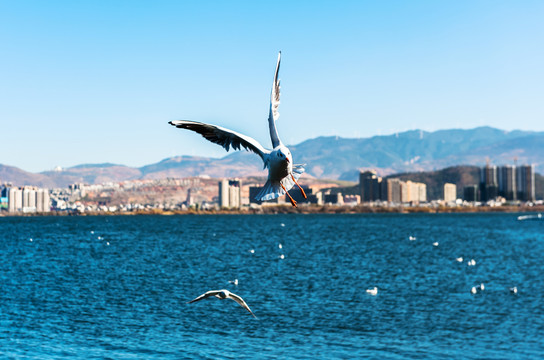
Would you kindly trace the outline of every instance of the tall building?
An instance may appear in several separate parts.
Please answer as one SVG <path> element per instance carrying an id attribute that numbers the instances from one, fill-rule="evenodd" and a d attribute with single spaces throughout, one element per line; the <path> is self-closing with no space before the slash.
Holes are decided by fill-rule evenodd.
<path id="1" fill-rule="evenodd" d="M 405 184 L 406 189 L 404 194 L 405 196 L 402 202 L 407 202 L 416 203 L 425 202 L 427 201 L 426 192 L 426 184 L 415 182 L 410 181 L 406 181 Z"/>
<path id="2" fill-rule="evenodd" d="M 361 171 L 359 177 L 359 182 L 361 201 L 364 202 L 369 202 L 373 201 L 380 200 L 381 196 L 381 184 L 382 180 L 381 177 L 378 177 L 375 171 L 371 170 L 372 171 Z"/>
<path id="3" fill-rule="evenodd" d="M 383 183 L 382 190 L 382 199 L 394 203 L 402 203 L 402 198 L 401 181 L 398 179 L 392 178 L 394 179 L 388 179 L 382 182 Z"/>
<path id="4" fill-rule="evenodd" d="M 36 192 L 36 211 L 39 212 L 49 212 L 51 208 L 51 204 L 50 199 L 49 190 L 45 189 L 38 189 Z"/>
<path id="5" fill-rule="evenodd" d="M 498 190 L 498 184 L 497 167 L 493 165 L 488 164 L 483 168 L 481 169 L 480 184 L 480 190 L 481 200 L 485 202 L 486 201 L 495 199 L 499 195 Z"/>
<path id="6" fill-rule="evenodd" d="M 517 200 L 516 177 L 516 170 L 515 166 L 509 165 L 499 166 L 498 173 L 498 194 L 503 197 L 507 200 Z"/>
<path id="7" fill-rule="evenodd" d="M 228 208 L 229 206 L 229 195 L 228 180 L 224 179 L 218 183 L 219 187 L 219 204 L 220 208 L 224 208 L 222 207 Z"/>
<path id="8" fill-rule="evenodd" d="M 236 179 L 232 179 L 228 180 L 225 179 L 219 182 L 219 206 L 222 208 L 240 208 L 242 203 L 241 198 L 241 190 L 242 184 L 241 180 Z"/>
<path id="9" fill-rule="evenodd" d="M 517 195 L 519 200 L 528 201 L 535 201 L 535 181 L 534 170 L 533 165 L 523 165 L 518 167 L 516 171 L 516 183 Z"/>
<path id="10" fill-rule="evenodd" d="M 22 211 L 25 212 L 36 212 L 36 188 L 29 186 L 24 186 L 22 192 L 23 192 L 22 199 L 23 202 L 22 207 Z"/>
<path id="11" fill-rule="evenodd" d="M 8 206 L 8 212 L 21 212 L 23 208 L 23 193 L 21 189 L 15 187 L 11 187 L 9 191 Z"/>
<path id="12" fill-rule="evenodd" d="M 463 198 L 465 201 L 472 202 L 480 201 L 480 196 L 479 189 L 478 185 L 468 185 L 470 186 L 465 186 L 463 192 Z"/>
<path id="13" fill-rule="evenodd" d="M 402 181 L 400 181 L 400 195 L 401 203 L 406 203 L 410 201 L 410 195 L 408 186 L 406 182 Z"/>
<path id="14" fill-rule="evenodd" d="M 445 202 L 455 202 L 455 201 L 457 197 L 457 192 L 456 194 L 457 189 L 455 184 L 447 183 L 444 184 L 443 193 L 443 198 Z"/>

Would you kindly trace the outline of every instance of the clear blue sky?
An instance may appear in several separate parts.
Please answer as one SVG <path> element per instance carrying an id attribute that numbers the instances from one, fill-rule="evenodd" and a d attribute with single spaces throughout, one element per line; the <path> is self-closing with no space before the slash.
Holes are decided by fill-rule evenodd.
<path id="1" fill-rule="evenodd" d="M 226 152 L 195 134 L 170 127 L 168 120 L 187 119 L 209 122 L 240 131 L 270 146 L 266 123 L 273 72 L 278 49 L 282 51 L 282 100 L 278 128 L 283 141 L 290 145 L 318 136 L 366 137 L 413 129 L 433 130 L 487 125 L 503 129 L 544 130 L 544 1 L 279 1 L 269 2 L 247 1 L 0 1 L 0 131 L 2 142 L 0 162 L 34 172 L 86 163 L 112 162 L 136 167 L 177 155 L 225 156 Z"/>

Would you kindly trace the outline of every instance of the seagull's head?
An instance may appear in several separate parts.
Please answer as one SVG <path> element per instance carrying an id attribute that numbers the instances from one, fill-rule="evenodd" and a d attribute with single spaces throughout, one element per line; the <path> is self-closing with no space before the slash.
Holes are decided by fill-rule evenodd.
<path id="1" fill-rule="evenodd" d="M 290 152 L 288 148 L 284 146 L 281 146 L 278 151 L 277 154 L 277 155 L 280 159 L 280 160 L 284 161 L 288 163 L 292 163 L 292 157 Z"/>

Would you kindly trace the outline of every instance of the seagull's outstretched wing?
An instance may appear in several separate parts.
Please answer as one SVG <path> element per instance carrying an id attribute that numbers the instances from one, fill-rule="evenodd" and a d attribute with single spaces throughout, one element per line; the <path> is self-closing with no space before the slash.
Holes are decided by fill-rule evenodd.
<path id="1" fill-rule="evenodd" d="M 242 147 L 245 149 L 253 152 L 260 156 L 264 160 L 264 155 L 270 152 L 263 148 L 258 141 L 250 137 L 243 135 L 231 130 L 214 125 L 188 120 L 175 120 L 168 123 L 179 128 L 191 130 L 201 134 L 203 137 L 212 142 L 220 145 L 229 152 L 231 145 L 233 149 L 238 150 Z"/>
<path id="2" fill-rule="evenodd" d="M 203 299 L 207 298 L 211 296 L 214 296 L 220 293 L 222 291 L 218 290 L 212 290 L 210 291 L 209 291 L 188 302 L 188 304 L 191 303 L 202 300 Z"/>
<path id="3" fill-rule="evenodd" d="M 249 307 L 241 297 L 231 292 L 229 292 L 229 298 L 230 298 L 235 301 L 249 312 L 256 318 L 257 318 L 253 312 L 251 311 Z"/>
<path id="4" fill-rule="evenodd" d="M 270 108 L 268 122 L 269 122 L 269 126 L 271 141 L 274 148 L 281 144 L 281 140 L 279 138 L 275 124 L 275 122 L 280 116 L 278 109 L 280 102 L 280 81 L 278 77 L 280 65 L 281 52 L 280 50 L 278 57 L 271 94 Z"/>

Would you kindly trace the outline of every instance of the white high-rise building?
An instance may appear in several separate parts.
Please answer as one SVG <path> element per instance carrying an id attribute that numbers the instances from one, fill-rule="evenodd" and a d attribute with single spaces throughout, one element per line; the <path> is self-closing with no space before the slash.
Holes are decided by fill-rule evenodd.
<path id="1" fill-rule="evenodd" d="M 241 198 L 241 191 L 242 183 L 239 179 L 235 179 L 227 180 L 225 179 L 219 182 L 219 206 L 222 208 L 240 208 L 242 203 Z"/>
<path id="2" fill-rule="evenodd" d="M 23 193 L 21 189 L 15 187 L 11 187 L 9 191 L 8 206 L 8 212 L 18 212 L 22 211 L 23 205 Z"/>
<path id="3" fill-rule="evenodd" d="M 427 201 L 426 192 L 426 184 L 415 182 L 410 181 L 406 181 L 404 185 L 406 189 L 405 192 L 403 189 L 403 197 L 402 202 L 407 202 L 418 203 Z"/>
<path id="4" fill-rule="evenodd" d="M 38 189 L 36 192 L 36 211 L 39 212 L 49 212 L 51 207 L 50 201 L 50 197 L 48 189 Z"/>
<path id="5" fill-rule="evenodd" d="M 457 198 L 456 191 L 456 185 L 454 184 L 449 183 L 445 183 L 443 193 L 444 191 L 444 201 L 447 202 L 455 202 L 456 198 Z"/>
<path id="6" fill-rule="evenodd" d="M 23 202 L 22 211 L 25 212 L 36 212 L 36 191 L 35 187 L 25 186 L 22 191 L 23 191 Z"/>

